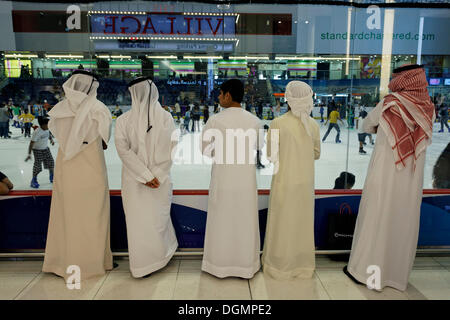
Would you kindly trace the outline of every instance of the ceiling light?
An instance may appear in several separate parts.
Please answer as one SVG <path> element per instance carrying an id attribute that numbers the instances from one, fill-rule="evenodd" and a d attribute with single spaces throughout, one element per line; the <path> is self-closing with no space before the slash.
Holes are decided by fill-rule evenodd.
<path id="1" fill-rule="evenodd" d="M 81 55 L 72 55 L 68 54 L 70 55 L 46 55 L 47 58 L 59 58 L 76 59 L 82 58 L 85 56 Z"/>
<path id="2" fill-rule="evenodd" d="M 184 56 L 184 58 L 189 59 L 222 59 L 222 56 Z"/>
<path id="3" fill-rule="evenodd" d="M 147 55 L 146 57 L 148 58 L 159 59 L 177 59 L 177 56 L 172 55 L 168 56 L 151 56 Z"/>
<path id="4" fill-rule="evenodd" d="M 5 54 L 5 57 L 8 58 L 38 58 L 38 55 L 36 54 Z"/>

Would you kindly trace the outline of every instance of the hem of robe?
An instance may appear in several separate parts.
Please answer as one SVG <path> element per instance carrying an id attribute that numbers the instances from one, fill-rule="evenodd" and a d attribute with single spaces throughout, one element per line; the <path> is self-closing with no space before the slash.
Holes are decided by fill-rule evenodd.
<path id="1" fill-rule="evenodd" d="M 62 278 L 67 282 L 68 278 L 72 275 L 65 272 L 61 267 L 44 265 L 42 269 L 42 272 L 47 273 L 51 273 L 56 275 Z M 89 280 L 96 277 L 101 277 L 105 275 L 107 270 L 108 271 L 109 271 L 113 269 L 112 265 L 110 268 L 105 268 L 103 273 L 99 273 L 83 274 L 82 269 L 81 272 L 81 277 L 80 282 L 87 280 Z"/>
<path id="2" fill-rule="evenodd" d="M 140 278 L 144 276 L 152 273 L 166 266 L 168 263 L 172 258 L 178 246 L 177 242 L 176 245 L 170 251 L 171 253 L 164 259 L 158 262 L 152 264 L 145 267 L 137 268 L 131 268 L 130 266 L 130 271 L 133 277 L 136 278 Z"/>
<path id="3" fill-rule="evenodd" d="M 287 271 L 282 271 L 276 268 L 269 265 L 265 262 L 263 261 L 262 265 L 263 273 L 264 273 L 277 280 L 288 280 L 294 278 L 307 279 L 312 278 L 315 268 L 304 268 L 302 267 Z"/>
<path id="4" fill-rule="evenodd" d="M 220 267 L 212 264 L 204 260 L 203 259 L 201 270 L 211 274 L 219 278 L 232 277 L 248 278 L 247 279 L 253 278 L 254 274 L 260 270 L 260 263 L 259 259 L 255 261 L 253 267 L 246 268 L 240 267 Z"/>
<path id="5" fill-rule="evenodd" d="M 375 291 L 381 292 L 385 287 L 391 287 L 400 291 L 405 291 L 407 287 L 407 283 L 406 285 L 402 285 L 397 282 L 390 280 L 384 280 L 380 285 L 380 290 L 376 289 L 372 289 Z M 359 281 L 364 284 L 368 283 L 367 282 L 367 275 L 363 276 L 359 274 L 349 266 L 347 266 L 347 269 L 350 274 Z"/>

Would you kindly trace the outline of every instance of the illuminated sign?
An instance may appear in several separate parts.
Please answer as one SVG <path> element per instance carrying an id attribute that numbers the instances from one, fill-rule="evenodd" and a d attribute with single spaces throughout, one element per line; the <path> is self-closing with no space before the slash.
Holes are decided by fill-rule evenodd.
<path id="1" fill-rule="evenodd" d="M 170 14 L 127 15 L 123 14 L 93 14 L 91 17 L 91 28 L 93 34 L 112 35 L 163 35 L 186 36 L 199 36 L 218 37 L 224 35 L 235 35 L 235 16 L 211 16 L 207 15 L 203 16 L 196 15 Z"/>
<path id="2" fill-rule="evenodd" d="M 85 69 L 93 69 L 97 68 L 96 60 L 56 60 L 55 63 L 55 69 L 60 69 L 64 71 L 70 71 L 73 69 L 77 69 L 80 65 Z"/>
<path id="3" fill-rule="evenodd" d="M 189 43 L 180 41 L 160 42 L 154 42 L 150 41 L 144 42 L 122 42 L 111 40 L 106 40 L 104 41 L 98 41 L 94 43 L 95 50 L 100 51 L 116 50 L 131 51 L 138 49 L 139 51 L 158 52 L 224 52 L 232 52 L 234 48 L 233 44 L 215 43 L 216 44 L 200 43 Z"/>
<path id="4" fill-rule="evenodd" d="M 432 85 L 440 85 L 441 79 L 437 78 L 430 78 L 429 84 Z"/>
<path id="5" fill-rule="evenodd" d="M 237 76 L 244 76 L 248 75 L 247 68 L 247 61 L 245 60 L 219 60 L 217 64 L 219 72 L 225 73 L 225 72 L 236 75 Z"/>
<path id="6" fill-rule="evenodd" d="M 445 86 L 446 85 L 450 85 L 450 78 L 446 78 L 444 81 Z"/>
<path id="7" fill-rule="evenodd" d="M 4 61 L 5 67 L 5 75 L 10 78 L 18 78 L 21 76 L 22 66 L 25 67 L 26 65 L 29 69 L 27 70 L 31 70 L 31 60 L 23 59 L 8 59 Z"/>
<path id="8" fill-rule="evenodd" d="M 317 73 L 317 62 L 315 61 L 293 61 L 289 60 L 287 63 L 287 71 L 289 71 L 291 76 L 308 76 L 308 71 L 310 76 L 315 77 L 316 77 Z"/>

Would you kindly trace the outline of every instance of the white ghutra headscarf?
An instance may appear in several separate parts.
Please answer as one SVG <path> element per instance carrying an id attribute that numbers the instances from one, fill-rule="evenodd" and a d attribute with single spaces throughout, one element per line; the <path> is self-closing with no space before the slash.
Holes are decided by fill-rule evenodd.
<path id="1" fill-rule="evenodd" d="M 143 78 L 139 78 L 132 82 L 129 88 L 132 100 L 132 106 L 129 117 L 129 127 L 131 141 L 136 141 L 138 144 L 137 153 L 138 157 L 147 167 L 160 162 L 158 156 L 164 156 L 167 152 L 166 148 L 170 149 L 170 145 L 165 145 L 158 144 L 159 138 L 164 135 L 166 130 L 171 129 L 165 127 L 165 121 L 167 118 L 166 112 L 162 107 L 158 101 L 159 97 L 158 89 L 151 79 Z M 149 133 L 150 145 L 148 149 L 146 141 L 146 137 Z M 137 80 L 139 82 L 132 84 Z"/>
<path id="2" fill-rule="evenodd" d="M 313 99 L 313 92 L 310 86 L 304 82 L 300 81 L 290 81 L 286 87 L 285 97 L 289 105 L 294 116 L 295 116 L 301 120 L 306 131 L 309 136 L 311 136 L 311 133 L 309 121 L 310 114 L 313 109 L 314 104 Z"/>
<path id="3" fill-rule="evenodd" d="M 83 148 L 84 143 L 90 144 L 97 139 L 99 134 L 107 144 L 110 137 L 110 130 L 112 121 L 110 112 L 106 106 L 96 98 L 99 84 L 93 75 L 85 71 L 75 71 L 73 75 L 63 84 L 63 88 L 65 95 L 65 99 L 54 106 L 49 113 L 50 119 L 48 126 L 53 135 L 57 138 L 64 154 L 64 160 L 69 160 L 76 156 Z M 63 128 L 57 125 L 59 119 L 65 118 L 74 117 L 71 128 Z M 98 135 L 90 137 L 90 141 L 86 141 L 89 131 L 96 122 L 98 125 Z M 60 130 L 69 130 L 69 135 L 64 135 Z"/>

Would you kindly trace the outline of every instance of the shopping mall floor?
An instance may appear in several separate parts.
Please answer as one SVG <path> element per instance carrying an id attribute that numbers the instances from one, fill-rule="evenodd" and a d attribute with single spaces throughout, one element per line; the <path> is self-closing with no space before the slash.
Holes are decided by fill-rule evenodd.
<path id="1" fill-rule="evenodd" d="M 316 270 L 312 279 L 302 279 L 287 281 L 276 281 L 260 271 L 250 280 L 235 278 L 220 279 L 201 271 L 201 256 L 184 256 L 174 257 L 165 268 L 154 273 L 149 278 L 133 279 L 129 271 L 129 261 L 125 258 L 114 260 L 120 265 L 103 276 L 82 282 L 80 290 L 67 288 L 63 279 L 52 274 L 41 273 L 43 260 L 0 260 L 0 300 L 68 299 L 97 300 L 204 300 L 279 300 L 376 300 L 380 299 L 397 300 L 405 300 L 450 299 L 450 256 L 417 256 L 411 273 L 407 290 L 403 292 L 387 287 L 381 292 L 370 290 L 364 286 L 355 284 L 341 271 L 346 262 L 334 262 L 327 256 L 319 255 L 316 259 Z"/>

